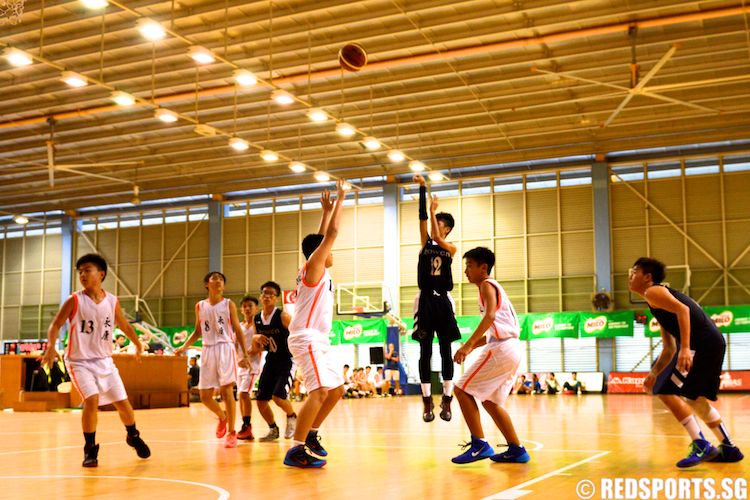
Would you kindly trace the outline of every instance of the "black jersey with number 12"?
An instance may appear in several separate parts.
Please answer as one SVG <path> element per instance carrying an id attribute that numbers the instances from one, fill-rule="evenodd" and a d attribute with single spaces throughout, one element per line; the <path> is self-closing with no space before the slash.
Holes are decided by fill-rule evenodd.
<path id="1" fill-rule="evenodd" d="M 453 282 L 451 269 L 452 257 L 449 251 L 441 247 L 430 238 L 428 238 L 426 243 L 419 255 L 418 266 L 418 284 L 421 291 L 429 291 L 446 292 L 453 290 Z"/>

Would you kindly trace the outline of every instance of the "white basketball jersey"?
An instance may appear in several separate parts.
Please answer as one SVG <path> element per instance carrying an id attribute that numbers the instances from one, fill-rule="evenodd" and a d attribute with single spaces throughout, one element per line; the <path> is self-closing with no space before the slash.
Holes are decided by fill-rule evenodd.
<path id="1" fill-rule="evenodd" d="M 306 282 L 307 263 L 300 269 L 297 279 L 297 293 L 295 305 L 295 313 L 289 326 L 290 336 L 307 329 L 312 329 L 327 335 L 332 326 L 334 297 L 334 287 L 328 268 L 318 283 L 314 285 Z"/>
<path id="2" fill-rule="evenodd" d="M 212 306 L 208 299 L 202 300 L 196 304 L 196 316 L 201 329 L 202 339 L 202 344 L 205 346 L 215 345 L 221 343 L 235 343 L 235 336 L 231 325 L 230 316 L 229 299 L 225 299 Z"/>
<path id="3" fill-rule="evenodd" d="M 65 354 L 65 358 L 74 361 L 78 361 L 111 357 L 113 349 L 113 334 L 115 326 L 115 309 L 119 301 L 116 296 L 104 291 L 105 296 L 103 300 L 97 304 L 82 290 L 72 294 L 74 301 L 74 309 L 69 317 L 68 344 Z"/>
<path id="4" fill-rule="evenodd" d="M 497 307 L 494 320 L 485 334 L 488 344 L 512 338 L 519 338 L 520 332 L 520 327 L 516 313 L 503 288 L 498 282 L 493 279 L 489 278 L 484 281 L 490 283 L 497 293 Z M 479 306 L 482 316 L 485 311 L 485 306 L 480 292 L 479 297 Z"/>
<path id="5" fill-rule="evenodd" d="M 259 373 L 262 357 L 262 352 L 252 355 L 250 352 L 252 345 L 253 336 L 256 332 L 254 322 L 252 321 L 249 323 L 242 322 L 240 323 L 245 339 L 246 349 L 249 355 L 250 364 L 249 373 Z"/>

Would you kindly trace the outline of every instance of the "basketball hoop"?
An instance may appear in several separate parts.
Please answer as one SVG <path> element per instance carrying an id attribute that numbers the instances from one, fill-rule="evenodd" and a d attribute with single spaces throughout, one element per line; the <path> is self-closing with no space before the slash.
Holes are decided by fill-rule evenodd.
<path id="1" fill-rule="evenodd" d="M 0 0 L 0 26 L 7 23 L 13 25 L 14 25 L 19 23 L 24 10 L 24 6 L 25 0 Z"/>

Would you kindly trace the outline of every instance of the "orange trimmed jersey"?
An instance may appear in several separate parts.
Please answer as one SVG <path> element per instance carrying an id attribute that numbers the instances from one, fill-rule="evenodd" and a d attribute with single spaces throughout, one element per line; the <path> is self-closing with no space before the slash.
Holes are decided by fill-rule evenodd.
<path id="1" fill-rule="evenodd" d="M 484 281 L 489 283 L 495 289 L 496 295 L 497 307 L 494 320 L 485 334 L 488 344 L 511 338 L 519 338 L 520 332 L 520 328 L 518 318 L 513 306 L 509 300 L 505 291 L 501 285 L 494 279 L 489 278 Z M 479 297 L 479 303 L 480 313 L 484 316 L 485 310 L 485 305 L 480 292 Z"/>
<path id="2" fill-rule="evenodd" d="M 332 326 L 334 297 L 334 287 L 330 273 L 327 268 L 318 283 L 310 283 L 306 280 L 307 268 L 307 262 L 298 272 L 297 283 L 297 294 L 295 304 L 295 313 L 289 326 L 289 330 L 292 334 L 309 329 L 328 334 Z"/>
<path id="3" fill-rule="evenodd" d="M 202 345 L 207 346 L 223 343 L 235 344 L 235 334 L 232 328 L 229 303 L 229 299 L 225 298 L 213 306 L 208 299 L 204 299 L 196 304 L 196 317 L 200 327 L 202 338 Z"/>
<path id="4" fill-rule="evenodd" d="M 81 289 L 70 296 L 74 299 L 74 308 L 68 319 L 69 326 L 68 331 L 68 343 L 65 353 L 65 359 L 75 361 L 98 359 L 111 357 L 113 349 L 113 336 L 115 325 L 115 310 L 119 302 L 117 297 L 103 290 L 104 299 L 98 304 Z"/>

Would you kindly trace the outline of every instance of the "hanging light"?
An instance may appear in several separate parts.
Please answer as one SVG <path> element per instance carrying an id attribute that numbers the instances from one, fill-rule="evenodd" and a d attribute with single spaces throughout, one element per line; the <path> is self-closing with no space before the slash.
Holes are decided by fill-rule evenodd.
<path id="1" fill-rule="evenodd" d="M 107 7 L 110 3 L 106 0 L 79 0 L 82 5 L 87 8 L 92 9 L 101 9 Z"/>
<path id="2" fill-rule="evenodd" d="M 160 108 L 155 111 L 155 117 L 162 121 L 166 123 L 173 123 L 178 121 L 178 116 L 173 112 L 163 108 Z"/>
<path id="3" fill-rule="evenodd" d="M 117 104 L 121 106 L 131 106 L 135 104 L 136 100 L 134 96 L 125 92 L 119 91 L 114 91 L 111 95 L 111 99 Z"/>
<path id="4" fill-rule="evenodd" d="M 244 87 L 248 87 L 253 86 L 257 84 L 257 77 L 251 72 L 247 70 L 243 69 L 238 69 L 233 72 L 233 76 L 236 83 Z"/>
<path id="5" fill-rule="evenodd" d="M 404 161 L 405 157 L 404 153 L 397 149 L 395 149 L 388 152 L 387 155 L 390 161 L 396 163 Z"/>
<path id="6" fill-rule="evenodd" d="M 24 225 L 28 224 L 29 220 L 26 216 L 22 215 L 17 215 L 13 217 L 13 219 L 15 223 L 20 225 Z"/>
<path id="7" fill-rule="evenodd" d="M 341 122 L 336 125 L 336 131 L 340 136 L 345 137 L 349 137 L 353 136 L 356 132 L 355 128 L 347 123 Z"/>
<path id="8" fill-rule="evenodd" d="M 31 65 L 33 61 L 32 57 L 27 53 L 21 50 L 14 48 L 7 48 L 3 53 L 3 55 L 11 66 L 19 67 Z"/>
<path id="9" fill-rule="evenodd" d="M 209 50 L 204 47 L 200 46 L 191 46 L 188 52 L 190 57 L 195 61 L 200 64 L 210 64 L 216 61 L 213 55 Z"/>
<path id="10" fill-rule="evenodd" d="M 308 111 L 307 115 L 311 121 L 316 122 L 323 122 L 327 121 L 329 117 L 327 113 L 321 109 L 317 108 L 313 108 Z"/>
<path id="11" fill-rule="evenodd" d="M 166 32 L 161 24 L 153 20 L 146 18 L 140 18 L 136 24 L 137 28 L 146 39 L 153 41 L 161 40 L 166 36 Z"/>
<path id="12" fill-rule="evenodd" d="M 326 182 L 330 180 L 330 176 L 327 172 L 321 171 L 317 171 L 314 175 L 315 180 L 319 182 Z"/>
<path id="13" fill-rule="evenodd" d="M 281 105 L 288 105 L 294 103 L 294 98 L 289 92 L 279 89 L 272 91 L 271 98 L 276 102 Z"/>
<path id="14" fill-rule="evenodd" d="M 417 160 L 413 160 L 409 162 L 409 168 L 414 172 L 420 172 L 424 171 L 426 167 L 425 166 L 423 162 Z"/>
<path id="15" fill-rule="evenodd" d="M 71 87 L 78 88 L 83 87 L 88 85 L 88 81 L 84 76 L 72 71 L 63 71 L 61 74 L 61 80 Z"/>
<path id="16" fill-rule="evenodd" d="M 248 141 L 242 139 L 237 137 L 233 137 L 229 139 L 229 144 L 234 150 L 239 151 L 245 151 L 249 149 L 249 145 Z"/>
<path id="17" fill-rule="evenodd" d="M 445 176 L 440 172 L 435 171 L 431 171 L 428 175 L 429 179 L 434 182 L 439 182 L 445 180 Z"/>
<path id="18" fill-rule="evenodd" d="M 379 140 L 374 137 L 370 136 L 366 136 L 362 141 L 362 143 L 367 150 L 373 151 L 377 150 L 381 148 L 381 144 Z"/>
<path id="19" fill-rule="evenodd" d="M 131 200 L 131 204 L 135 205 L 139 205 L 141 202 L 139 195 L 139 186 L 134 184 L 133 189 L 133 197 Z"/>
<path id="20" fill-rule="evenodd" d="M 271 150 L 265 149 L 260 152 L 261 157 L 264 161 L 269 162 L 274 162 L 278 160 L 278 154 Z"/>
<path id="21" fill-rule="evenodd" d="M 301 162 L 297 161 L 293 161 L 289 163 L 289 168 L 292 172 L 297 173 L 301 173 L 305 172 L 307 168 L 305 164 Z"/>

